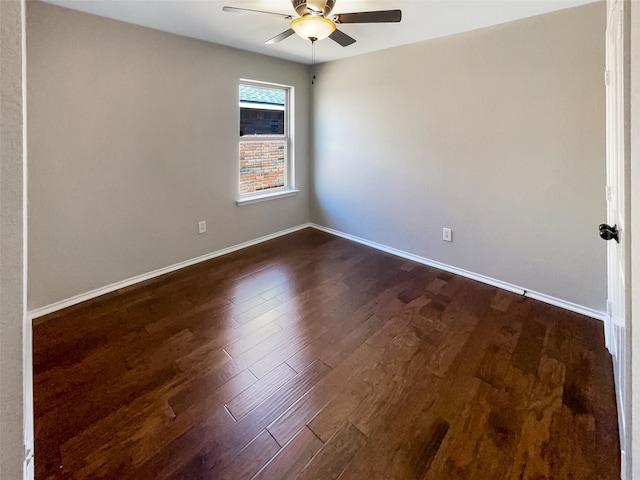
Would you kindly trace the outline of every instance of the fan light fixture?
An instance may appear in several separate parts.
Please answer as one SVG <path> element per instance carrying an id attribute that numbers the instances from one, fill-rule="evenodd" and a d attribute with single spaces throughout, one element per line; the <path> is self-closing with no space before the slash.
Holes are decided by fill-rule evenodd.
<path id="1" fill-rule="evenodd" d="M 306 15 L 293 20 L 290 25 L 293 30 L 301 37 L 313 41 L 325 39 L 336 30 L 336 25 L 333 21 L 322 16 L 314 15 Z"/>

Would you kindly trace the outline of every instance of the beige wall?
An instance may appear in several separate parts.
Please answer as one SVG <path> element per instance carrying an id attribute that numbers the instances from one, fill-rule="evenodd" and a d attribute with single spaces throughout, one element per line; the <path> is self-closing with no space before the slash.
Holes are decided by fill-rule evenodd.
<path id="1" fill-rule="evenodd" d="M 23 479 L 23 468 L 29 469 L 27 459 L 32 455 L 30 412 L 31 398 L 29 385 L 31 362 L 25 359 L 32 354 L 27 341 L 30 337 L 30 329 L 26 328 L 24 258 L 24 181 L 25 169 L 23 143 L 23 54 L 22 50 L 24 2 L 4 0 L 0 2 L 0 330 L 0 479 Z"/>
<path id="2" fill-rule="evenodd" d="M 597 225 L 606 219 L 604 192 L 605 180 L 604 3 L 598 3 L 475 31 L 319 65 L 314 90 L 313 178 L 315 194 L 311 202 L 311 220 L 343 232 L 599 311 L 606 310 L 606 244 L 597 237 Z M 442 227 L 453 228 L 453 243 L 442 242 Z"/>
<path id="3" fill-rule="evenodd" d="M 29 310 L 41 307 L 91 290 L 304 223 L 308 220 L 309 67 L 35 2 L 27 2 L 29 156 Z M 295 86 L 296 183 L 302 192 L 296 196 L 240 207 L 235 205 L 238 187 L 238 82 L 240 77 Z M 208 233 L 197 235 L 197 221 L 207 220 Z"/>

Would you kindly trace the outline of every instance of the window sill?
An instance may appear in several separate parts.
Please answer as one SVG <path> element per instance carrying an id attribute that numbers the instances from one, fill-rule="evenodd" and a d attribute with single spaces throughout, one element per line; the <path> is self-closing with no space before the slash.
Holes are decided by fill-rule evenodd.
<path id="1" fill-rule="evenodd" d="M 296 195 L 300 190 L 289 190 L 270 193 L 265 194 L 257 196 L 253 196 L 237 200 L 237 206 L 242 206 L 257 203 L 274 199 L 287 197 Z"/>

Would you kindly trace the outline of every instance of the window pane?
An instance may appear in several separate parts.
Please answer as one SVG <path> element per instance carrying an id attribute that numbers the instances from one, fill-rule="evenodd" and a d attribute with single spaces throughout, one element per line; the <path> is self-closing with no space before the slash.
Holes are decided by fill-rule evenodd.
<path id="1" fill-rule="evenodd" d="M 240 194 L 244 194 L 281 187 L 285 186 L 285 174 L 286 140 L 282 141 L 244 141 L 240 142 Z"/>
<path id="2" fill-rule="evenodd" d="M 284 111 L 249 108 L 240 108 L 240 135 L 266 135 L 271 136 L 280 135 L 284 135 Z"/>
<path id="3" fill-rule="evenodd" d="M 240 135 L 265 135 L 272 136 L 285 134 L 285 111 L 286 91 L 281 89 L 258 87 L 250 85 L 240 85 Z"/>

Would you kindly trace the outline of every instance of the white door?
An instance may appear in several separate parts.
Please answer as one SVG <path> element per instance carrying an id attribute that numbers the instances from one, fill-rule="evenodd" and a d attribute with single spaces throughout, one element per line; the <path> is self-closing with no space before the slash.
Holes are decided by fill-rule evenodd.
<path id="1" fill-rule="evenodd" d="M 606 109 L 607 215 L 607 226 L 617 227 L 618 241 L 611 239 L 607 243 L 608 263 L 608 319 L 605 329 L 607 345 L 613 357 L 621 445 L 622 467 L 622 478 L 630 479 L 627 473 L 627 439 L 629 406 L 626 386 L 627 372 L 626 354 L 627 350 L 625 288 L 627 281 L 627 271 L 625 253 L 627 241 L 625 219 L 626 215 L 625 190 L 625 142 L 624 25 L 625 3 L 621 0 L 607 0 L 606 57 L 605 81 L 606 85 Z M 604 232 L 604 237 L 610 237 L 611 233 Z"/>

